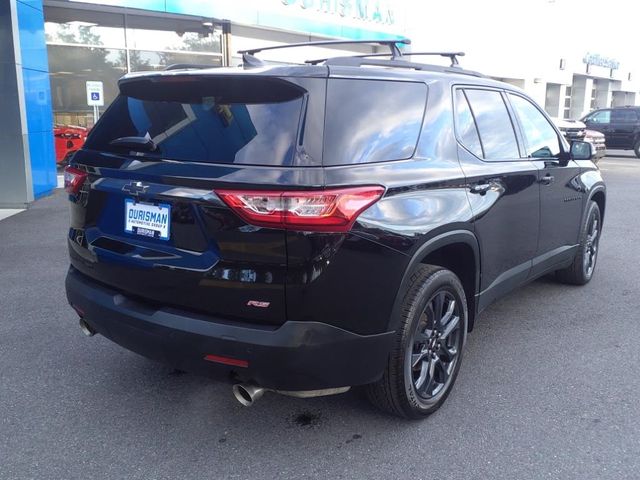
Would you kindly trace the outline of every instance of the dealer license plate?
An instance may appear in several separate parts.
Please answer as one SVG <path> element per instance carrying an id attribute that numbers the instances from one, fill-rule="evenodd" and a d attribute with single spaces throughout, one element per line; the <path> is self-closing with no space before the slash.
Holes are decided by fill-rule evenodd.
<path id="1" fill-rule="evenodd" d="M 168 241 L 170 233 L 170 212 L 171 206 L 168 204 L 153 204 L 137 202 L 132 199 L 125 199 L 125 231 L 129 233 L 152 238 L 157 238 Z"/>

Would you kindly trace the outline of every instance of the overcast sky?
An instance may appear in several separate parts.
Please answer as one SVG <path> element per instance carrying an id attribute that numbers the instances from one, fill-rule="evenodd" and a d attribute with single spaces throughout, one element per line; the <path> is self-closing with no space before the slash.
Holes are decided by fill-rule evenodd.
<path id="1" fill-rule="evenodd" d="M 640 2 L 636 0 L 407 0 L 410 14 L 407 23 L 414 50 L 464 50 L 468 56 L 486 57 L 491 51 L 495 55 L 505 55 L 505 61 L 510 56 L 524 51 L 526 55 L 581 56 L 588 52 L 617 59 L 629 70 L 640 73 L 640 54 L 637 49 L 640 44 Z"/>

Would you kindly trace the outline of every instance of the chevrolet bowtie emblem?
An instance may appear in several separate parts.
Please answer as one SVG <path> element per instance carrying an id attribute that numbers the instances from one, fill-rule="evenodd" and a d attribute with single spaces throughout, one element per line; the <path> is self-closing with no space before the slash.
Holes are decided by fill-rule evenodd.
<path id="1" fill-rule="evenodd" d="M 126 192 L 132 195 L 137 196 L 144 193 L 148 190 L 149 186 L 142 183 L 142 182 L 138 181 L 136 182 L 132 182 L 122 187 L 122 191 Z"/>

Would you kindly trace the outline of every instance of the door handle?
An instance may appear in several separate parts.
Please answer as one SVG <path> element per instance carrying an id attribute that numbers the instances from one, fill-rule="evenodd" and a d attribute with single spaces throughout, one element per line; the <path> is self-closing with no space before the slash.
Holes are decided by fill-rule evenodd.
<path id="1" fill-rule="evenodd" d="M 540 183 L 544 185 L 550 185 L 554 180 L 554 176 L 550 175 L 551 174 L 547 174 L 539 180 L 539 184 Z"/>
<path id="2" fill-rule="evenodd" d="M 472 185 L 470 188 L 470 192 L 474 194 L 476 194 L 485 195 L 493 186 L 494 185 L 490 183 L 486 183 L 484 184 L 480 184 Z"/>

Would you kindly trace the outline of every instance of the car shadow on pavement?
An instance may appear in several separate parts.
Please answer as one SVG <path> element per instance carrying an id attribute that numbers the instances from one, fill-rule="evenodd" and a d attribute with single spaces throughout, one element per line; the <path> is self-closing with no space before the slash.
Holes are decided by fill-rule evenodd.
<path id="1" fill-rule="evenodd" d="M 232 395 L 231 384 L 185 372 L 180 372 L 127 351 L 98 336 L 85 341 L 100 343 L 97 353 L 82 366 L 93 380 L 78 392 L 91 407 L 85 411 L 87 423 L 100 412 L 107 411 L 124 421 L 122 428 L 134 422 L 151 433 L 169 426 L 189 437 L 195 443 L 215 437 L 222 443 L 228 443 L 240 431 L 259 429 L 259 442 L 285 442 L 293 429 L 318 432 L 327 431 L 350 443 L 371 432 L 395 431 L 440 423 L 454 410 L 460 422 L 475 414 L 482 414 L 482 406 L 469 401 L 472 397 L 490 395 L 482 373 L 490 366 L 483 351 L 513 342 L 511 337 L 520 335 L 517 330 L 534 330 L 553 327 L 554 320 L 547 318 L 541 324 L 525 320 L 531 315 L 530 309 L 517 307 L 524 300 L 529 304 L 543 298 L 552 305 L 555 297 L 560 301 L 567 291 L 549 274 L 491 306 L 480 318 L 474 331 L 468 336 L 465 357 L 459 379 L 449 399 L 441 409 L 423 422 L 408 421 L 382 413 L 368 403 L 361 388 L 355 388 L 344 394 L 310 399 L 299 399 L 268 392 L 251 407 L 242 407 Z M 513 350 L 514 357 L 505 356 L 497 367 L 504 368 L 516 360 L 517 350 Z M 252 437 L 244 437 L 243 444 L 250 447 Z M 522 315 L 522 322 L 514 321 Z"/>
<path id="2" fill-rule="evenodd" d="M 415 465 L 435 464 L 445 456 L 452 459 L 451 470 L 443 466 L 438 473 L 455 473 L 452 467 L 472 460 L 489 468 L 507 467 L 513 454 L 527 459 L 531 452 L 528 439 L 537 438 L 536 455 L 546 458 L 559 448 L 558 440 L 541 442 L 553 428 L 576 429 L 589 438 L 597 433 L 590 429 L 603 415 L 583 409 L 574 410 L 572 386 L 564 384 L 563 377 L 549 377 L 548 372 L 565 360 L 565 373 L 573 378 L 589 378 L 589 363 L 566 364 L 567 351 L 558 348 L 558 338 L 564 338 L 579 325 L 587 327 L 599 321 L 600 312 L 594 309 L 592 318 L 573 308 L 560 310 L 587 292 L 583 289 L 568 289 L 547 276 L 496 302 L 484 312 L 469 337 L 460 376 L 447 402 L 433 415 L 422 421 L 410 421 L 388 416 L 371 407 L 357 389 L 338 396 L 298 399 L 267 392 L 253 407 L 242 407 L 232 396 L 231 385 L 188 373 L 182 373 L 129 352 L 101 337 L 84 338 L 72 323 L 63 322 L 78 335 L 73 350 L 56 357 L 51 367 L 61 373 L 50 401 L 56 408 L 56 418 L 65 419 L 63 444 L 49 443 L 51 456 L 78 449 L 89 457 L 106 456 L 99 465 L 111 462 L 126 470 L 141 468 L 149 478 L 195 478 L 204 471 L 218 471 L 218 478 L 249 478 L 262 472 L 270 478 L 297 477 L 299 472 L 315 472 L 315 476 L 352 478 L 349 468 L 373 479 L 380 468 L 400 479 L 405 463 L 395 463 L 409 444 L 421 446 Z M 587 334 L 580 340 L 586 348 L 594 348 L 594 341 Z M 500 449 L 515 452 L 504 458 L 495 456 Z M 485 445 L 476 442 L 489 438 L 493 439 Z M 43 434 L 50 439 L 54 431 Z"/>

